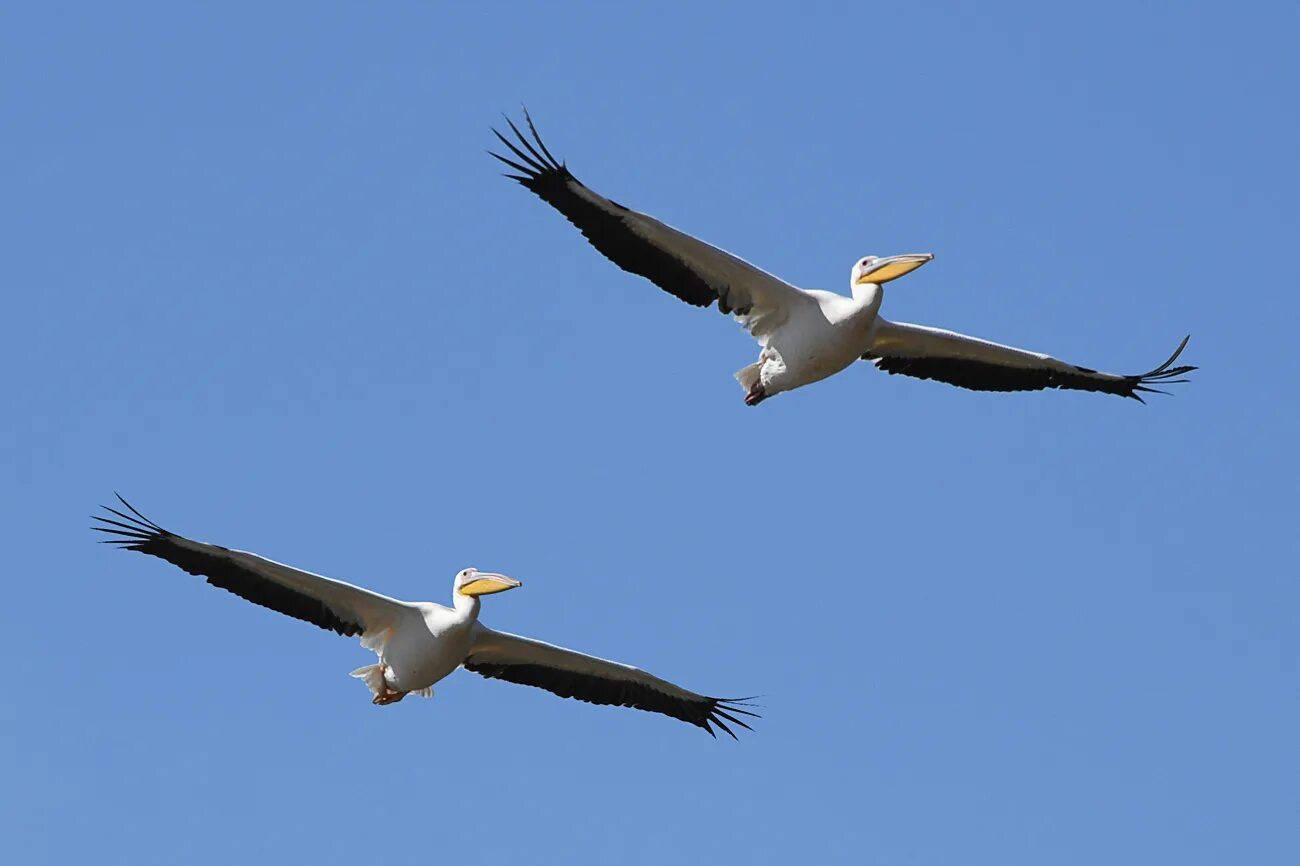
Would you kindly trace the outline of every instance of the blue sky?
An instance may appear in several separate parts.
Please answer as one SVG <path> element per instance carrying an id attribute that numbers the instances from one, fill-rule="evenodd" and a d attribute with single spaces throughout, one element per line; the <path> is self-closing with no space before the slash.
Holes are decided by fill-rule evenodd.
<path id="1" fill-rule="evenodd" d="M 740 4 L 312 4 L 9 4 L 0 14 L 2 376 L 8 698 L 0 704 L 0 833 L 16 862 L 228 863 L 234 860 L 528 863 L 1292 864 L 1300 853 L 1300 596 L 1295 569 L 1297 230 L 1296 12 L 1279 5 L 799 4 L 797 13 Z M 554 212 L 497 174 L 488 127 L 527 102 L 550 146 L 588 184 L 807 285 L 842 289 L 861 255 L 933 250 L 936 262 L 888 288 L 885 315 L 964 331 L 1123 373 L 1150 368 L 1188 332 L 1195 380 L 1147 406 L 1090 394 L 983 395 L 858 369 L 748 410 L 732 376 L 757 350 L 727 318 L 690 308 L 603 260 Z M 654 715 L 589 706 L 459 672 L 432 699 L 377 709 L 347 672 L 372 658 L 355 644 L 221 594 L 162 562 L 93 545 L 87 516 L 117 490 L 166 527 L 413 598 L 447 601 L 455 571 L 470 564 L 523 578 L 523 590 L 484 602 L 486 623 L 636 664 L 705 693 L 763 695 L 762 723 L 736 744 Z"/>

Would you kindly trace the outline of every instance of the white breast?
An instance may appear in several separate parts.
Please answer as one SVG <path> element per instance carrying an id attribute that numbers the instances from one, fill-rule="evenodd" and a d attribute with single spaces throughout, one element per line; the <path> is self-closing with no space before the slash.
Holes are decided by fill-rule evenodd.
<path id="1" fill-rule="evenodd" d="M 818 302 L 817 307 L 808 307 L 803 315 L 793 316 L 770 338 L 768 344 L 779 356 L 781 364 L 768 364 L 763 371 L 764 384 L 769 393 L 788 390 L 823 379 L 846 368 L 859 358 L 864 350 L 874 314 L 855 300 L 829 292 L 810 291 Z"/>
<path id="2" fill-rule="evenodd" d="M 454 671 L 465 660 L 472 638 L 472 619 L 460 616 L 456 611 L 436 605 L 420 605 L 420 617 L 414 616 L 402 624 L 385 647 L 382 660 L 387 669 L 387 679 L 391 687 L 400 691 L 413 691 L 431 686 Z"/>

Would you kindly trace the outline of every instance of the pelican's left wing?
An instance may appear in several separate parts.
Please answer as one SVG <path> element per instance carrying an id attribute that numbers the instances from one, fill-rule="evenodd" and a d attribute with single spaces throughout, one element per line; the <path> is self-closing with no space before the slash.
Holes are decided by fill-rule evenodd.
<path id="1" fill-rule="evenodd" d="M 664 714 L 701 727 L 714 736 L 711 724 L 735 738 L 726 722 L 751 729 L 738 715 L 756 717 L 755 713 L 740 708 L 741 700 L 701 696 L 631 666 L 598 658 L 542 642 L 494 630 L 476 622 L 473 643 L 464 664 L 466 669 L 486 677 L 542 688 L 562 697 L 569 697 L 590 703 L 630 707 Z"/>
<path id="2" fill-rule="evenodd" d="M 742 259 L 676 229 L 652 217 L 630 209 L 592 191 L 573 176 L 565 165 L 549 154 L 525 110 L 525 119 L 533 141 L 524 136 L 511 120 L 506 119 L 517 139 L 513 142 L 496 130 L 492 130 L 516 159 L 490 154 L 519 173 L 508 175 L 555 208 L 577 227 L 595 248 L 622 269 L 644 277 L 671 294 L 692 305 L 707 307 L 716 300 L 721 313 L 732 313 L 755 337 L 762 337 L 778 327 L 795 307 L 816 305 L 808 294 Z"/>
<path id="3" fill-rule="evenodd" d="M 1054 388 L 1102 392 L 1144 401 L 1138 392 L 1166 393 L 1150 386 L 1154 384 L 1172 384 L 1187 381 L 1179 377 L 1198 368 L 1191 366 L 1172 366 L 1187 344 L 1189 337 L 1185 337 L 1168 361 L 1146 373 L 1133 375 L 1112 374 L 1070 364 L 1047 355 L 1023 350 L 936 328 L 888 321 L 879 317 L 874 327 L 870 349 L 861 356 L 885 372 L 941 381 L 971 390 L 994 391 L 1021 391 Z"/>
<path id="4" fill-rule="evenodd" d="M 255 554 L 192 540 L 175 534 L 155 524 L 118 496 L 129 514 L 107 506 L 103 507 L 115 517 L 94 516 L 100 524 L 91 528 L 113 536 L 104 542 L 161 558 L 191 574 L 205 577 L 207 582 L 254 603 L 345 636 L 360 636 L 364 646 L 369 638 L 395 625 L 413 609 L 406 603 L 357 586 L 275 562 Z"/>

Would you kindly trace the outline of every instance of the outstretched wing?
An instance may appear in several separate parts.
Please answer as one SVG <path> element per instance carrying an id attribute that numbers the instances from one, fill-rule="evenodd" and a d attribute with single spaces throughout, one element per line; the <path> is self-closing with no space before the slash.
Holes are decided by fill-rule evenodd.
<path id="1" fill-rule="evenodd" d="M 1191 338 L 1185 337 L 1167 361 L 1147 373 L 1132 375 L 1112 374 L 1070 364 L 1047 355 L 1006 346 L 941 329 L 877 319 L 869 350 L 861 356 L 885 372 L 945 382 L 967 389 L 986 391 L 1022 391 L 1055 388 L 1101 392 L 1144 401 L 1138 392 L 1167 393 L 1150 386 L 1154 384 L 1173 384 L 1186 381 L 1180 377 L 1196 369 L 1192 366 L 1172 366 Z"/>
<path id="2" fill-rule="evenodd" d="M 490 154 L 519 173 L 509 175 L 564 215 L 597 250 L 622 269 L 644 277 L 671 294 L 693 305 L 706 307 L 716 300 L 721 313 L 732 313 L 757 337 L 781 325 L 793 307 L 816 303 L 801 290 L 735 256 L 654 219 L 597 194 L 576 179 L 545 147 L 525 110 L 531 141 L 507 117 L 515 142 L 492 130 L 514 157 Z"/>
<path id="3" fill-rule="evenodd" d="M 755 713 L 742 709 L 743 700 L 708 697 L 694 693 L 631 666 L 598 658 L 542 642 L 498 631 L 476 623 L 473 643 L 464 665 L 466 669 L 486 677 L 542 688 L 559 696 L 591 703 L 629 707 L 664 714 L 698 726 L 715 736 L 711 724 L 735 738 L 727 723 L 751 729 L 739 716 L 757 717 Z"/>
<path id="4" fill-rule="evenodd" d="M 91 529 L 114 536 L 104 542 L 164 559 L 191 574 L 205 577 L 208 583 L 226 590 L 254 603 L 345 636 L 365 635 L 394 625 L 402 614 L 411 609 L 407 604 L 360 587 L 304 571 L 266 559 L 255 554 L 191 540 L 168 531 L 149 520 L 118 495 L 119 501 L 130 513 L 104 506 L 114 517 L 93 516 L 100 523 Z"/>

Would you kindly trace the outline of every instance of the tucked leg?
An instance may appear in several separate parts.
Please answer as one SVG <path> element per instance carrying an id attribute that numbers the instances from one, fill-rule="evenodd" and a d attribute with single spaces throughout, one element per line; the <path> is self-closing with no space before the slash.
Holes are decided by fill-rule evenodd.
<path id="1" fill-rule="evenodd" d="M 395 691 L 389 687 L 386 679 L 387 671 L 386 665 L 381 662 L 379 666 L 379 676 L 380 691 L 377 691 L 371 703 L 378 705 L 387 705 L 401 701 L 408 693 L 404 691 Z"/>

